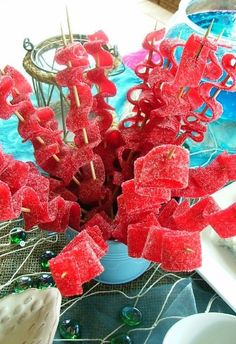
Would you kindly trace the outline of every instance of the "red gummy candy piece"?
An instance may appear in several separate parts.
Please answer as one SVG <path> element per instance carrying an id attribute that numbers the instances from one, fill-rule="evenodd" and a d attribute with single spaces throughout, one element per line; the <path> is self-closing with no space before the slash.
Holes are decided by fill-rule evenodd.
<path id="1" fill-rule="evenodd" d="M 236 203 L 233 203 L 232 205 L 225 209 L 221 210 L 216 213 L 211 215 L 208 219 L 210 224 L 221 238 L 228 238 L 234 236 L 236 236 Z"/>
<path id="2" fill-rule="evenodd" d="M 152 196 L 155 195 L 159 194 L 162 199 L 166 201 L 170 199 L 171 197 L 171 192 L 169 189 L 165 188 L 160 188 L 155 186 L 151 187 L 150 185 L 144 185 L 143 181 L 140 180 L 143 169 L 144 157 L 141 157 L 136 160 L 134 164 L 134 172 L 135 188 L 135 192 L 140 195 Z"/>
<path id="3" fill-rule="evenodd" d="M 11 77 L 7 76 L 1 76 L 0 79 L 0 118 L 6 120 L 10 118 L 15 112 L 19 107 L 19 105 L 11 105 L 7 99 L 11 92 L 13 87 L 13 81 Z"/>
<path id="4" fill-rule="evenodd" d="M 175 222 L 173 218 L 173 214 L 177 207 L 178 207 L 178 202 L 174 199 L 172 199 L 168 202 L 162 207 L 158 216 L 158 220 L 162 227 L 166 227 L 172 229 L 177 229 L 176 223 Z"/>
<path id="5" fill-rule="evenodd" d="M 150 228 L 150 226 L 143 223 L 138 223 L 134 224 L 130 224 L 128 227 L 127 237 L 128 253 L 130 257 L 134 257 L 137 258 L 141 257 Z"/>
<path id="6" fill-rule="evenodd" d="M 204 73 L 208 58 L 210 50 L 213 46 L 206 44 L 207 41 L 194 34 L 192 34 L 188 39 L 184 47 L 177 73 L 176 73 L 174 81 L 175 86 L 179 87 L 186 87 L 184 86 L 193 87 L 197 87 L 202 79 Z"/>
<path id="7" fill-rule="evenodd" d="M 104 240 L 102 232 L 99 227 L 100 226 L 94 225 L 96 226 L 86 226 L 86 230 L 90 236 L 94 241 L 101 249 L 103 251 L 106 253 L 107 253 L 108 249 L 108 245 L 106 241 Z"/>
<path id="8" fill-rule="evenodd" d="M 26 185 L 28 180 L 29 169 L 29 165 L 23 162 L 19 161 L 13 161 L 8 164 L 8 165 L 1 175 L 0 174 L 0 179 L 8 185 L 10 189 L 12 194 L 13 194 L 22 187 Z"/>
<path id="9" fill-rule="evenodd" d="M 203 197 L 212 194 L 220 189 L 227 183 L 228 179 L 227 170 L 222 163 L 221 156 L 216 157 L 209 165 L 205 167 L 193 168 L 189 170 L 189 183 L 187 187 L 181 190 L 173 190 L 173 196 L 187 197 L 194 198 Z"/>
<path id="10" fill-rule="evenodd" d="M 114 83 L 107 78 L 104 68 L 98 67 L 97 68 L 90 70 L 87 73 L 87 77 L 90 81 L 91 82 L 97 86 L 99 90 L 99 94 L 103 96 L 104 97 L 111 97 L 116 95 L 116 87 Z"/>
<path id="11" fill-rule="evenodd" d="M 143 160 L 143 164 L 141 174 L 139 179 L 141 183 L 145 186 L 157 187 L 162 188 L 185 188 L 188 184 L 189 158 L 189 152 L 184 148 L 179 146 L 171 145 L 162 145 L 154 148 L 148 153 L 144 156 Z"/>
<path id="12" fill-rule="evenodd" d="M 155 209 L 160 206 L 161 203 L 166 202 L 169 198 L 165 198 L 160 189 L 156 189 L 156 194 L 152 194 L 151 196 L 147 195 L 141 195 L 136 192 L 135 191 L 135 183 L 134 179 L 130 179 L 132 180 L 127 181 L 122 184 L 122 188 L 123 194 L 126 210 L 128 212 L 134 212 L 143 210 L 147 210 L 151 211 L 153 208 Z"/>
<path id="13" fill-rule="evenodd" d="M 163 235 L 170 229 L 156 226 L 154 226 L 150 228 L 146 241 L 145 245 L 143 250 L 142 257 L 153 262 L 160 263 L 162 258 L 162 247 Z"/>
<path id="14" fill-rule="evenodd" d="M 73 250 L 70 254 L 72 255 L 74 260 L 77 264 L 79 268 L 80 275 L 82 284 L 89 281 L 95 277 L 101 274 L 104 270 L 103 266 L 102 266 L 93 250 L 87 242 L 83 243 L 78 243 L 78 244 Z"/>
<path id="15" fill-rule="evenodd" d="M 85 229 L 87 229 L 89 227 L 98 226 L 100 230 L 102 233 L 104 240 L 109 240 L 111 237 L 111 233 L 112 229 L 110 224 L 101 214 L 97 213 L 91 219 L 87 221 L 85 225 Z"/>
<path id="16" fill-rule="evenodd" d="M 13 219 L 16 217 L 17 217 L 14 210 L 12 206 L 11 194 L 10 189 L 7 184 L 3 183 L 5 182 L 0 181 L 0 195 L 1 193 L 0 202 L 0 219 L 1 221 L 5 221 Z M 20 215 L 18 214 L 17 214 L 18 216 Z"/>
<path id="17" fill-rule="evenodd" d="M 80 295 L 83 293 L 82 285 L 78 266 L 73 256 L 69 253 L 64 253 L 63 255 L 61 254 L 54 258 L 50 259 L 49 266 L 53 278 L 55 282 L 57 287 L 61 291 L 62 296 L 67 297 L 71 296 Z"/>
<path id="18" fill-rule="evenodd" d="M 109 52 L 101 46 L 105 44 L 100 40 L 93 40 L 95 41 L 91 41 L 85 42 L 84 46 L 88 54 L 92 55 L 95 61 L 96 61 L 96 65 L 99 67 L 110 69 L 113 67 L 113 57 L 110 52 Z"/>
<path id="19" fill-rule="evenodd" d="M 87 243 L 88 243 L 96 255 L 98 259 L 102 257 L 105 253 L 101 248 L 93 239 L 86 230 L 84 230 L 79 233 L 78 233 L 76 237 L 71 240 L 63 249 L 60 254 L 63 253 L 68 252 L 72 252 L 72 250 L 80 244 Z"/>
<path id="20" fill-rule="evenodd" d="M 220 210 L 219 206 L 218 205 L 214 200 L 212 197 L 206 197 L 193 205 L 192 207 L 189 207 L 180 213 L 178 213 L 178 207 L 177 210 L 173 216 L 175 222 L 176 222 L 178 229 L 188 231 L 200 231 L 206 227 L 209 223 L 209 217 L 212 213 L 214 214 Z"/>
<path id="21" fill-rule="evenodd" d="M 13 80 L 13 87 L 14 85 L 13 92 L 13 96 L 15 96 L 19 94 L 27 95 L 31 93 L 32 93 L 32 88 L 30 84 L 22 74 L 17 70 L 14 67 L 7 65 L 4 69 L 5 74 L 10 76 Z"/>
<path id="22" fill-rule="evenodd" d="M 55 55 L 55 60 L 58 64 L 67 65 L 69 61 L 73 67 L 82 67 L 87 68 L 89 65 L 88 55 L 87 55 L 86 51 L 81 43 L 77 42 L 75 43 L 71 43 L 64 47 L 58 50 Z"/>
<path id="23" fill-rule="evenodd" d="M 193 271 L 201 266 L 201 247 L 200 232 L 173 231 L 168 231 L 163 234 L 162 247 L 162 254 L 161 261 L 162 263 L 161 268 L 164 270 L 176 272 L 183 271 Z"/>

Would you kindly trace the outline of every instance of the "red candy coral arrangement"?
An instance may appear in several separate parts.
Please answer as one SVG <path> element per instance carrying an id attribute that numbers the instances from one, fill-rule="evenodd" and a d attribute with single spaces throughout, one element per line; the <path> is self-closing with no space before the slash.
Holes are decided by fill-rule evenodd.
<path id="1" fill-rule="evenodd" d="M 4 221 L 23 216 L 26 231 L 36 225 L 45 230 L 63 232 L 70 226 L 78 231 L 78 235 L 65 247 L 58 256 L 50 260 L 50 269 L 54 279 L 63 296 L 79 295 L 83 292 L 82 285 L 102 273 L 103 269 L 99 259 L 107 253 L 107 240 L 117 240 L 127 245 L 130 257 L 142 258 L 159 263 L 165 271 L 191 271 L 201 266 L 201 242 L 200 233 L 209 223 L 222 238 L 236 235 L 234 222 L 235 205 L 222 211 L 211 195 L 229 182 L 236 179 L 236 156 L 222 153 L 206 167 L 189 168 L 189 151 L 182 146 L 187 138 L 200 143 L 204 138 L 208 123 L 217 120 L 222 112 L 222 105 L 215 99 L 221 90 L 236 91 L 236 79 L 235 56 L 227 52 L 220 61 L 216 54 L 219 42 L 193 34 L 186 42 L 179 39 L 165 39 L 163 30 L 148 33 L 142 46 L 147 50 L 147 60 L 136 67 L 136 73 L 142 82 L 128 91 L 127 99 L 133 106 L 133 113 L 116 124 L 113 116 L 114 110 L 106 100 L 116 94 L 116 87 L 108 78 L 109 72 L 113 67 L 113 56 L 103 47 L 109 42 L 107 37 L 101 30 L 90 36 L 84 46 L 77 42 L 67 43 L 64 36 L 64 47 L 57 51 L 55 58 L 57 63 L 66 67 L 56 75 L 57 85 L 68 88 L 69 110 L 64 124 L 73 137 L 71 141 L 63 140 L 53 110 L 49 107 L 35 108 L 30 99 L 31 87 L 24 77 L 12 67 L 7 66 L 1 73 L 0 86 L 0 118 L 7 119 L 14 114 L 19 118 L 19 133 L 25 141 L 30 140 L 33 144 L 36 164 L 17 161 L 0 151 L 0 220 Z M 182 47 L 182 55 L 180 61 L 175 58 L 175 50 Z M 189 199 L 195 199 L 194 205 L 190 205 Z M 94 62 L 91 68 L 90 63 L 91 57 Z"/>

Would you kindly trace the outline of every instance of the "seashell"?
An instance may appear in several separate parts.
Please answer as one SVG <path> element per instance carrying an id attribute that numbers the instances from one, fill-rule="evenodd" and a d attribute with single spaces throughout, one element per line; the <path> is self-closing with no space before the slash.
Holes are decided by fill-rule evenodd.
<path id="1" fill-rule="evenodd" d="M 5 297 L 0 300 L 0 344 L 52 344 L 57 327 L 60 313 L 61 295 L 57 288 L 49 288 L 44 290 L 33 289 L 29 289 L 19 294 L 12 294 Z"/>

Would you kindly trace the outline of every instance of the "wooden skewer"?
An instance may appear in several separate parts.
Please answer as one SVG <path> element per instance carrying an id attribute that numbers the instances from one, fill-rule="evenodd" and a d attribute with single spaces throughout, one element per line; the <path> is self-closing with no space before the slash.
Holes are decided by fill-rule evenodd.
<path id="1" fill-rule="evenodd" d="M 70 41 L 72 44 L 74 40 L 72 32 L 71 27 L 68 10 L 66 7 L 66 12 L 67 22 L 69 33 Z M 79 109 L 80 105 L 80 101 L 78 93 L 76 86 L 73 86 L 73 91 L 76 103 L 76 105 Z M 93 160 L 91 160 L 90 163 L 90 167 L 92 175 L 93 180 L 96 180 L 96 175 Z M 87 145 L 89 142 L 87 134 L 86 128 L 83 128 L 82 130 L 84 142 Z M 61 33 L 63 41 L 64 46 L 67 46 L 67 43 L 66 38 L 64 34 L 62 26 L 61 27 Z M 68 67 L 72 67 L 71 61 L 68 61 Z"/>

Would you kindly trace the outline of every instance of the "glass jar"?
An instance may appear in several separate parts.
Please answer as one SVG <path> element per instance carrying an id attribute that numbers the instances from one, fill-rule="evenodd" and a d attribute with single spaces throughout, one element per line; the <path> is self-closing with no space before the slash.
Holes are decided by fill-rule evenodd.
<path id="1" fill-rule="evenodd" d="M 179 9 L 172 18 L 167 28 L 167 37 L 172 38 L 178 37 L 185 40 L 193 33 L 197 33 L 203 37 L 213 21 L 212 28 L 208 38 L 218 39 L 220 43 L 224 42 L 224 46 L 219 48 L 217 54 L 219 58 L 226 52 L 232 52 L 236 54 L 236 0 L 219 0 L 215 1 L 203 0 L 182 0 L 179 6 Z M 230 120 L 236 120 L 236 94 L 229 92 L 221 92 L 217 99 L 222 103 L 224 110 L 221 119 Z"/>

